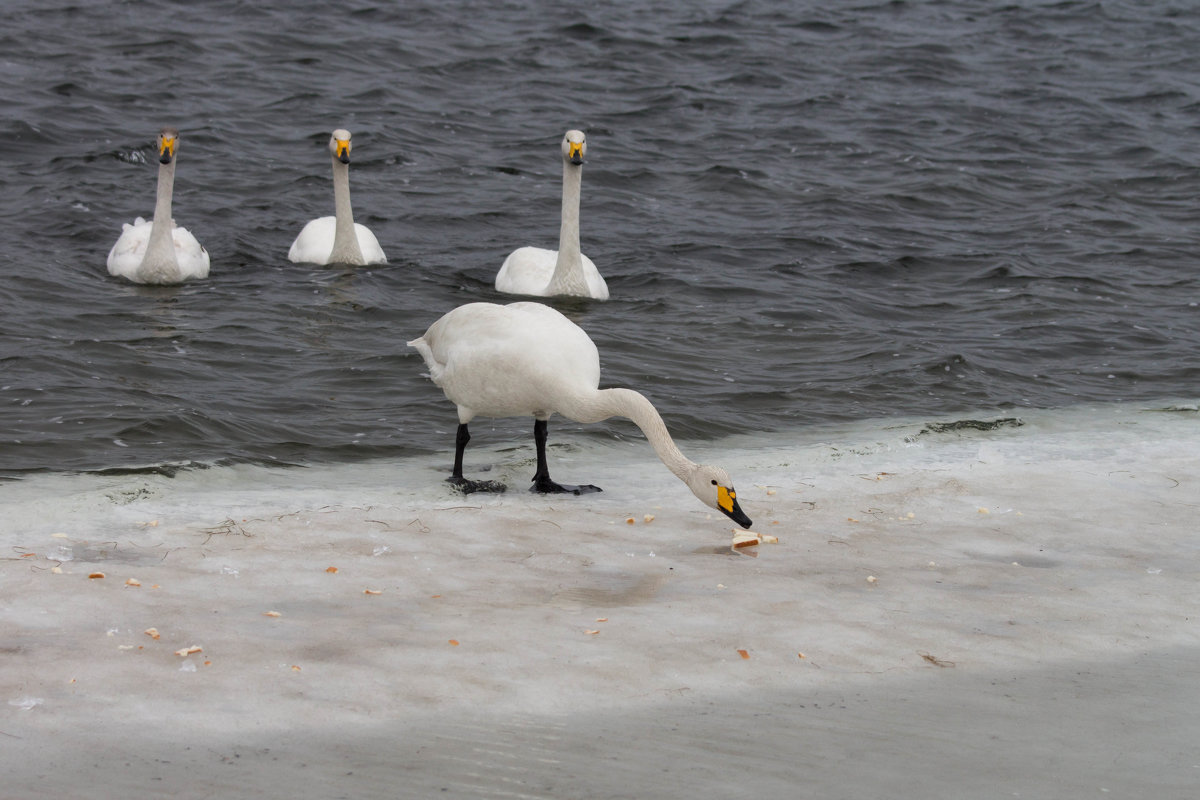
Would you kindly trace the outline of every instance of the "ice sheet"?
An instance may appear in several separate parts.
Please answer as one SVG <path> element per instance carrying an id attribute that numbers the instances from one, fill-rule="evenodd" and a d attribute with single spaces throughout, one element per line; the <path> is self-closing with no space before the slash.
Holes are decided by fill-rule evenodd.
<path id="1" fill-rule="evenodd" d="M 454 495 L 443 482 L 446 458 L 284 470 L 239 466 L 146 476 L 43 475 L 1 486 L 0 765 L 8 797 L 79 797 L 169 786 L 176 796 L 448 796 L 581 797 L 794 796 L 798 786 L 829 796 L 1093 796 L 1103 791 L 1167 797 L 1200 781 L 1200 689 L 1196 688 L 1200 483 L 1200 415 L 1178 405 L 1171 411 L 1108 407 L 1022 414 L 1020 423 L 934 432 L 921 420 L 892 420 L 687 446 L 685 453 L 729 468 L 755 531 L 779 537 L 751 557 L 731 551 L 732 523 L 705 508 L 637 441 L 585 446 L 561 441 L 550 452 L 555 478 L 604 486 L 601 495 L 547 498 L 526 493 L 533 453 L 506 443 L 473 448 L 467 469 L 510 483 L 504 496 Z"/>

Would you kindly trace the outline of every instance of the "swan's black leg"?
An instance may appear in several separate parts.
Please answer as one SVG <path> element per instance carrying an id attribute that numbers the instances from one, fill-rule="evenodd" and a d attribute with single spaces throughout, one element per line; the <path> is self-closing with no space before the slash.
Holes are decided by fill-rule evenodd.
<path id="1" fill-rule="evenodd" d="M 456 437 L 456 450 L 451 479 L 456 482 L 460 482 L 464 481 L 463 472 L 463 463 L 465 448 L 471 439 L 467 423 L 460 423 L 457 430 Z"/>
<path id="2" fill-rule="evenodd" d="M 533 485 L 530 490 L 541 493 L 569 493 L 577 495 L 587 493 L 603 491 L 599 487 L 592 485 L 560 485 L 549 478 L 546 454 L 547 426 L 547 420 L 535 420 L 534 432 L 537 461 L 537 470 L 533 479 Z"/>
<path id="3" fill-rule="evenodd" d="M 471 481 L 463 477 L 463 460 L 465 448 L 471 437 L 466 423 L 460 423 L 456 436 L 456 450 L 452 475 L 446 479 L 466 494 L 474 492 L 504 492 L 507 488 L 502 484 L 495 481 Z"/>

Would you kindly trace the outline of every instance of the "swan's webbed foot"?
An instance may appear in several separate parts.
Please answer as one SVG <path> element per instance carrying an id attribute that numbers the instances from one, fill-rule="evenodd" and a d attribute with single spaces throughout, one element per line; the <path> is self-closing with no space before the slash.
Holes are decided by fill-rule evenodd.
<path id="1" fill-rule="evenodd" d="M 563 485 L 550 480 L 548 476 L 535 476 L 530 491 L 541 493 L 557 493 L 578 495 L 603 491 L 600 487 L 592 485 Z"/>
<path id="2" fill-rule="evenodd" d="M 546 454 L 547 426 L 546 420 L 536 419 L 534 429 L 534 434 L 537 457 L 537 466 L 530 491 L 547 494 L 552 493 L 577 495 L 603 491 L 600 487 L 592 485 L 564 485 L 556 483 L 549 478 Z"/>
<path id="3" fill-rule="evenodd" d="M 506 491 L 507 487 L 500 482 L 487 480 L 477 481 L 466 479 L 460 476 L 450 476 L 446 480 L 458 489 L 464 494 L 469 494 L 477 492 L 496 493 L 502 493 Z"/>

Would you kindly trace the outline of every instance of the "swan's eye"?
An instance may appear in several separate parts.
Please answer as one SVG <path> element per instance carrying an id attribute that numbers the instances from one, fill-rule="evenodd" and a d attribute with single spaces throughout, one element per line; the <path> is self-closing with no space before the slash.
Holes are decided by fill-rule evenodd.
<path id="1" fill-rule="evenodd" d="M 717 480 L 713 479 L 711 482 L 711 484 L 715 486 L 718 484 Z"/>

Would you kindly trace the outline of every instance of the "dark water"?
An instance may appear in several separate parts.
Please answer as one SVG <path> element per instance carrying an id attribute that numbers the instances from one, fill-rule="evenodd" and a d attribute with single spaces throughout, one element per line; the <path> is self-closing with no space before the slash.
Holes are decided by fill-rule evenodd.
<path id="1" fill-rule="evenodd" d="M 0 471 L 102 469 L 171 462 L 259 460 L 310 463 L 448 450 L 455 414 L 404 343 L 460 302 L 509 299 L 490 288 L 503 256 L 519 245 L 556 246 L 560 182 L 558 142 L 570 126 L 588 133 L 582 214 L 582 246 L 610 283 L 611 302 L 554 302 L 588 330 L 601 349 L 605 385 L 632 385 L 653 398 L 678 436 L 706 437 L 856 418 L 1193 397 L 1200 379 L 1200 218 L 1200 10 L 1184 2 L 1042 2 L 680 3 L 672 10 L 547 3 L 16 2 L 7 3 L 0 38 Z M 137 287 L 107 275 L 105 258 L 123 223 L 154 208 L 153 136 L 163 124 L 182 129 L 174 214 L 212 253 L 211 278 L 173 289 Z M 391 260 L 387 266 L 351 269 L 291 265 L 285 252 L 305 220 L 333 212 L 326 141 L 338 125 L 355 133 L 351 182 L 357 220 L 371 226 Z M 555 422 L 572 437 L 630 435 L 628 422 L 587 426 Z"/>

